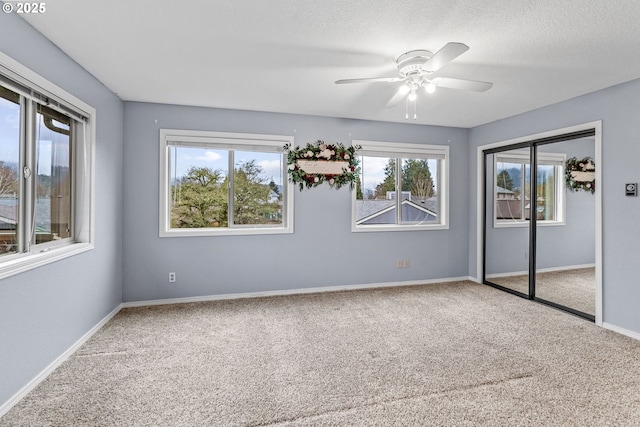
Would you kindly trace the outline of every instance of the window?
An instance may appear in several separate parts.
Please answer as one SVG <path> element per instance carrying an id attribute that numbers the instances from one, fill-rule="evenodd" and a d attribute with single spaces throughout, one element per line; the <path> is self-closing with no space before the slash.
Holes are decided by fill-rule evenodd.
<path id="1" fill-rule="evenodd" d="M 95 118 L 95 110 L 5 56 L 0 56 L 0 279 L 91 248 L 92 233 L 91 229 L 93 132 L 91 124 Z"/>
<path id="2" fill-rule="evenodd" d="M 512 151 L 504 154 L 496 153 L 495 158 L 495 182 L 494 189 L 495 217 L 494 226 L 527 226 L 533 208 L 539 225 L 559 225 L 564 224 L 564 191 L 563 172 L 565 155 L 560 153 L 537 153 L 538 164 L 536 182 L 536 197 L 535 203 L 531 204 L 530 195 L 530 172 L 531 168 L 528 151 L 516 152 Z"/>
<path id="3" fill-rule="evenodd" d="M 292 188 L 287 179 L 286 158 L 283 150 L 284 144 L 293 143 L 293 137 L 178 130 L 162 130 L 160 139 L 161 153 L 160 237 L 288 233 L 293 231 L 293 210 Z"/>
<path id="4" fill-rule="evenodd" d="M 449 147 L 415 144 L 407 144 L 365 141 L 353 141 L 353 145 L 359 145 L 363 148 L 358 151 L 360 163 L 360 174 L 353 197 L 352 218 L 352 231 L 388 231 L 448 228 L 448 163 Z"/>

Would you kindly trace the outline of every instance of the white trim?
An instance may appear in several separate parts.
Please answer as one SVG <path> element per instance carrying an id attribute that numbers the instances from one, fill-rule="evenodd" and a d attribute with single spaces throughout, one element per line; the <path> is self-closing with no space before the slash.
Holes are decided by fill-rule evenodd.
<path id="1" fill-rule="evenodd" d="M 16 258 L 0 263 L 0 280 L 39 267 L 88 251 L 93 249 L 94 245 L 90 243 L 73 243 L 44 252 L 25 254 L 19 254 Z"/>
<path id="2" fill-rule="evenodd" d="M 9 399 L 0 406 L 0 418 L 6 414 L 7 412 L 45 379 L 58 367 L 84 344 L 121 310 L 123 304 L 120 304 L 86 333 L 70 347 L 59 356 Z"/>
<path id="3" fill-rule="evenodd" d="M 529 220 L 519 221 L 499 220 L 502 221 L 509 221 L 507 222 L 500 222 L 496 223 L 494 219 L 494 228 L 498 229 L 503 228 L 529 228 Z M 537 220 L 535 226 L 544 227 L 565 226 L 567 222 L 563 221 L 551 221 Z"/>
<path id="4" fill-rule="evenodd" d="M 361 146 L 357 153 L 372 154 L 390 154 L 392 155 L 403 154 L 429 155 L 429 158 L 441 159 L 449 155 L 449 146 L 445 145 L 436 145 L 413 143 L 406 143 L 382 141 L 360 140 L 352 140 L 352 146 Z"/>
<path id="5" fill-rule="evenodd" d="M 294 232 L 294 185 L 287 179 L 286 160 L 283 147 L 287 144 L 294 145 L 294 136 L 219 132 L 169 129 L 160 129 L 159 197 L 159 237 L 193 237 L 243 235 L 290 234 Z M 184 141 L 189 142 L 184 146 L 198 146 L 215 148 L 216 144 L 221 143 L 224 149 L 243 148 L 256 150 L 260 145 L 274 149 L 283 154 L 283 190 L 285 201 L 283 208 L 283 224 L 279 226 L 271 226 L 208 228 L 174 229 L 169 226 L 170 216 L 167 197 L 169 193 L 170 177 L 168 176 L 170 169 L 168 152 L 170 142 L 173 146 L 176 141 Z"/>
<path id="6" fill-rule="evenodd" d="M 436 223 L 431 224 L 401 225 L 387 224 L 352 225 L 351 231 L 354 233 L 381 232 L 391 232 L 414 231 L 444 230 L 448 230 L 450 226 Z"/>
<path id="7" fill-rule="evenodd" d="M 218 142 L 235 145 L 255 145 L 256 141 L 260 141 L 260 145 L 269 145 L 281 148 L 288 143 L 293 144 L 294 139 L 292 136 L 263 134 L 237 133 L 210 131 L 187 130 L 173 129 L 160 129 L 161 138 L 166 142 L 176 142 L 180 141 L 199 142 L 209 144 Z"/>
<path id="8" fill-rule="evenodd" d="M 0 66 L 10 73 L 9 77 L 17 81 L 18 83 L 30 86 L 45 95 L 73 109 L 79 110 L 84 114 L 88 116 L 95 115 L 95 109 L 81 100 L 23 65 L 0 51 Z"/>
<path id="9" fill-rule="evenodd" d="M 612 331 L 629 337 L 640 341 L 640 333 L 625 329 L 618 326 L 603 322 L 601 326 L 606 329 L 608 329 Z"/>
<path id="10" fill-rule="evenodd" d="M 518 143 L 590 129 L 595 129 L 595 161 L 598 166 L 596 170 L 596 189 L 594 194 L 595 200 L 595 249 L 596 253 L 595 260 L 596 273 L 595 278 L 596 291 L 595 312 L 595 324 L 601 327 L 603 318 L 602 305 L 603 294 L 602 283 L 602 261 L 603 257 L 602 238 L 602 138 L 602 121 L 595 121 L 569 127 L 487 144 L 478 146 L 476 153 L 477 170 L 476 177 L 476 276 L 475 281 L 481 282 L 483 275 L 483 223 L 484 213 L 482 209 L 484 203 L 483 184 L 484 176 L 483 151 L 490 149 Z"/>
<path id="11" fill-rule="evenodd" d="M 201 302 L 238 299 L 296 295 L 317 293 L 372 289 L 390 287 L 415 286 L 442 283 L 461 281 L 474 281 L 470 276 L 458 277 L 412 281 L 365 284 L 334 286 L 307 288 L 300 288 L 287 290 L 264 291 L 229 294 L 212 295 L 180 298 L 152 300 L 125 302 L 122 304 L 122 308 L 141 307 L 159 305 Z"/>

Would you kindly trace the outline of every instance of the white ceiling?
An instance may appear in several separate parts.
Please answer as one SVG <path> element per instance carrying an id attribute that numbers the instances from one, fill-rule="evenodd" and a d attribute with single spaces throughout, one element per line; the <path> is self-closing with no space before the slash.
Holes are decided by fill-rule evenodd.
<path id="1" fill-rule="evenodd" d="M 440 88 L 435 94 L 419 96 L 416 123 L 470 128 L 640 77 L 640 3 L 636 0 L 389 0 L 226 0 L 56 0 L 47 2 L 44 15 L 20 15 L 124 100 L 304 114 L 398 122 L 405 122 L 405 103 L 389 109 L 384 108 L 399 83 L 333 84 L 339 79 L 398 75 L 394 60 L 407 50 L 426 49 L 435 52 L 450 41 L 466 43 L 471 49 L 441 69 L 437 75 L 494 82 L 493 88 L 483 94 Z"/>

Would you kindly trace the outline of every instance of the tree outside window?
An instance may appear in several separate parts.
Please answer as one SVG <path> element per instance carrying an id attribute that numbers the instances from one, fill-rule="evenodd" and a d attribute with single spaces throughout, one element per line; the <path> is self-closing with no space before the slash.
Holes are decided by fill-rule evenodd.
<path id="1" fill-rule="evenodd" d="M 289 218 L 292 206 L 288 198 L 290 191 L 286 178 L 285 158 L 280 140 L 271 142 L 268 136 L 261 136 L 266 138 L 263 148 L 261 139 L 249 139 L 251 135 L 208 132 L 161 130 L 161 142 L 163 146 L 164 182 L 160 200 L 167 207 L 161 211 L 161 236 L 236 234 L 286 233 L 292 231 Z M 167 135 L 175 131 L 185 137 Z"/>

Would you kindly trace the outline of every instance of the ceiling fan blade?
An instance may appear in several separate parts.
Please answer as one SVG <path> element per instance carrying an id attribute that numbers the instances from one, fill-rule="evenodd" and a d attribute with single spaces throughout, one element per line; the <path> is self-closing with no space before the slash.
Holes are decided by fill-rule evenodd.
<path id="1" fill-rule="evenodd" d="M 337 84 L 360 83 L 364 83 L 387 82 L 396 82 L 403 81 L 405 78 L 395 77 L 382 77 L 378 78 L 366 78 L 352 79 L 348 79 L 338 80 L 334 82 Z"/>
<path id="2" fill-rule="evenodd" d="M 465 52 L 470 48 L 462 43 L 450 42 L 438 51 L 428 60 L 421 67 L 426 71 L 430 73 L 437 71 L 445 65 Z"/>
<path id="3" fill-rule="evenodd" d="M 494 83 L 488 82 L 478 81 L 461 79 L 442 77 L 438 77 L 432 80 L 436 86 L 454 89 L 473 91 L 478 92 L 482 92 L 486 91 L 492 87 Z"/>
<path id="4" fill-rule="evenodd" d="M 404 100 L 407 95 L 407 93 L 403 93 L 403 92 L 399 90 L 398 89 L 390 99 L 384 108 L 391 108 L 397 105 L 403 100 Z"/>

